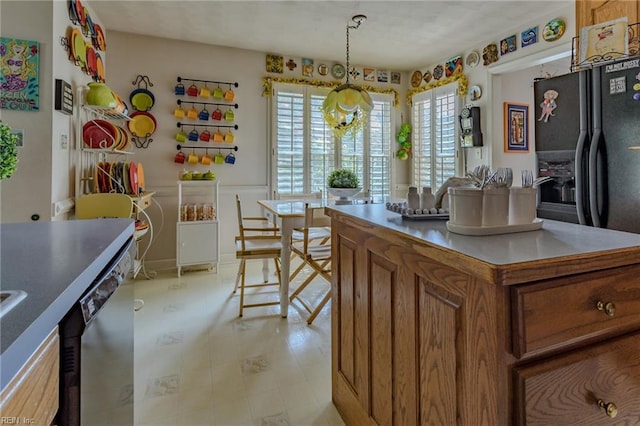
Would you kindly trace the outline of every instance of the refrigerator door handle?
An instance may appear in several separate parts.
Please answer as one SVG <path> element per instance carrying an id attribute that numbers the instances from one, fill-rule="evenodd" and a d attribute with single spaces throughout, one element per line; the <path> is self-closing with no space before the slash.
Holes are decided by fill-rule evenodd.
<path id="1" fill-rule="evenodd" d="M 583 225 L 589 225 L 588 218 L 585 210 L 589 208 L 587 200 L 585 200 L 585 189 L 588 185 L 587 176 L 585 176 L 586 168 L 585 148 L 588 143 L 590 126 L 589 119 L 589 107 L 588 103 L 589 97 L 589 80 L 588 71 L 581 71 L 579 74 L 579 100 L 580 98 L 579 109 L 580 131 L 576 145 L 574 169 L 575 179 L 575 194 L 576 210 L 578 218 L 578 222 Z"/>
<path id="2" fill-rule="evenodd" d="M 589 204 L 592 222 L 594 227 L 602 227 L 601 216 L 598 207 L 598 196 L 599 180 L 601 179 L 598 175 L 598 158 L 600 142 L 602 137 L 602 118 L 600 82 L 601 74 L 601 69 L 597 67 L 592 70 L 592 93 L 593 133 L 589 149 L 588 169 L 589 199 Z"/>
<path id="3" fill-rule="evenodd" d="M 587 225 L 587 219 L 585 215 L 585 202 L 583 198 L 585 181 L 585 177 L 583 173 L 584 155 L 584 148 L 588 136 L 588 132 L 581 129 L 576 146 L 575 157 L 575 200 L 578 219 L 579 223 L 583 225 Z"/>
<path id="4" fill-rule="evenodd" d="M 598 176 L 597 171 L 598 149 L 599 142 L 602 132 L 600 129 L 594 129 L 594 133 L 591 142 L 589 154 L 588 168 L 589 178 L 589 204 L 591 215 L 591 219 L 594 227 L 602 227 L 598 205 Z"/>

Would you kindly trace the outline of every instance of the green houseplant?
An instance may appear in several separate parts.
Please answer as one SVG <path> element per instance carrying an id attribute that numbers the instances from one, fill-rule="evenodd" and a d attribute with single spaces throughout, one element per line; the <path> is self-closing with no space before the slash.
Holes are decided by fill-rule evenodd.
<path id="1" fill-rule="evenodd" d="M 359 186 L 359 181 L 357 176 L 353 171 L 346 169 L 336 169 L 331 172 L 327 178 L 328 192 L 333 195 L 339 197 L 339 201 L 344 203 L 349 202 L 349 198 L 359 193 L 361 189 Z"/>
<path id="2" fill-rule="evenodd" d="M 329 188 L 358 188 L 359 182 L 357 175 L 353 171 L 346 169 L 336 169 L 331 172 L 328 177 L 327 182 Z"/>
<path id="3" fill-rule="evenodd" d="M 17 144 L 18 136 L 12 132 L 11 127 L 0 121 L 0 180 L 11 177 L 16 169 L 18 161 L 18 155 Z"/>

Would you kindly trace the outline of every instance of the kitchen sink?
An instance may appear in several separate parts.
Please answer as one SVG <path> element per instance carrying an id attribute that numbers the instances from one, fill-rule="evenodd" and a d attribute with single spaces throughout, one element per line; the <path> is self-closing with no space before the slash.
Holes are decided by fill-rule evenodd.
<path id="1" fill-rule="evenodd" d="M 22 300 L 27 297 L 27 293 L 21 290 L 12 290 L 8 291 L 0 291 L 0 318 L 16 306 Z"/>

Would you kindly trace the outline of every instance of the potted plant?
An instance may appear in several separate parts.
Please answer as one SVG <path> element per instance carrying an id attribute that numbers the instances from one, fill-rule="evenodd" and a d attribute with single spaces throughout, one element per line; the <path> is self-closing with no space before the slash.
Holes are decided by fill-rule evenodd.
<path id="1" fill-rule="evenodd" d="M 0 180 L 11 177 L 16 169 L 18 161 L 18 153 L 17 146 L 18 136 L 12 132 L 12 128 L 4 123 L 0 122 Z"/>
<path id="2" fill-rule="evenodd" d="M 408 123 L 403 123 L 401 126 L 396 138 L 400 146 L 396 154 L 398 159 L 403 160 L 407 160 L 411 151 L 412 146 L 410 137 L 411 131 L 411 125 Z"/>
<path id="3" fill-rule="evenodd" d="M 348 201 L 349 198 L 357 194 L 363 189 L 359 187 L 359 181 L 357 176 L 353 171 L 346 169 L 336 169 L 331 172 L 327 180 L 328 192 L 333 195 L 339 197 L 340 201 Z"/>

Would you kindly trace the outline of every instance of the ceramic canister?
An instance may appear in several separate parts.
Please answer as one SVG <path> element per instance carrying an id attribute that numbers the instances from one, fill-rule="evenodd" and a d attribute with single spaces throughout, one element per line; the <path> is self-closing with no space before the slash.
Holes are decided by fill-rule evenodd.
<path id="1" fill-rule="evenodd" d="M 470 226 L 482 226 L 483 194 L 483 190 L 473 187 L 450 187 L 448 190 L 450 216 L 450 222 L 457 225 Z"/>
<path id="2" fill-rule="evenodd" d="M 508 224 L 509 212 L 509 188 L 505 187 L 499 187 L 497 188 L 487 188 L 483 190 L 482 219 L 482 226 L 503 226 Z"/>
<path id="3" fill-rule="evenodd" d="M 525 224 L 533 222 L 536 217 L 537 195 L 537 188 L 529 187 L 511 187 L 509 197 L 509 224 L 512 225 Z"/>

